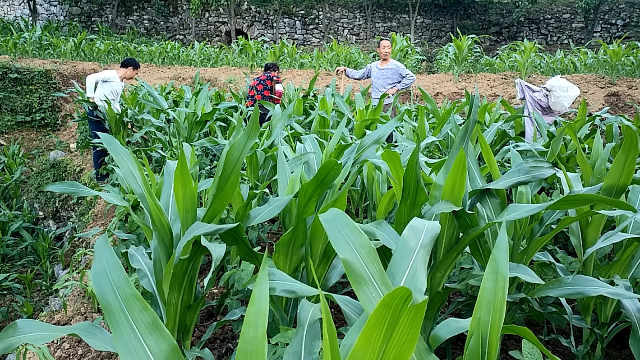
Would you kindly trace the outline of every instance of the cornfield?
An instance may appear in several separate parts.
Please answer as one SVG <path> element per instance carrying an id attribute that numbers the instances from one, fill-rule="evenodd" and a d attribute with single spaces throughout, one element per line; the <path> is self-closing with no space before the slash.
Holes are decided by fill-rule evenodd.
<path id="1" fill-rule="evenodd" d="M 640 180 L 638 170 L 640 117 L 613 116 L 605 112 L 588 114 L 584 101 L 572 118 L 538 124 L 540 135 L 536 142 L 524 142 L 523 111 L 502 100 L 491 102 L 467 92 L 464 99 L 438 105 L 425 91 L 419 104 L 401 105 L 395 119 L 365 100 L 367 93 L 315 88 L 315 79 L 305 86 L 288 85 L 282 105 L 270 106 L 271 120 L 260 128 L 257 112 L 249 113 L 242 94 L 214 89 L 196 79 L 193 86 L 149 85 L 143 82 L 124 95 L 122 113 L 106 112 L 113 133 L 101 135 L 101 143 L 110 153 L 111 184 L 95 189 L 73 182 L 52 183 L 43 190 L 81 196 L 98 196 L 119 209 L 109 228 L 91 231 L 97 237 L 90 279 L 108 329 L 89 322 L 63 327 L 32 320 L 17 320 L 0 332 L 0 354 L 41 345 L 69 333 L 80 337 L 95 349 L 118 353 L 121 359 L 214 359 L 204 342 L 226 323 L 239 323 L 239 340 L 234 352 L 237 359 L 438 359 L 435 353 L 450 346 L 451 338 L 466 333 L 463 359 L 498 359 L 504 334 L 522 337 L 523 349 L 511 353 L 522 358 L 559 359 L 542 343 L 556 337 L 579 359 L 606 359 L 608 342 L 623 329 L 631 328 L 629 343 L 636 358 L 640 358 L 639 249 Z M 220 317 L 199 340 L 193 337 L 202 311 L 211 306 Z M 546 334 L 535 334 L 528 326 L 533 322 L 553 325 Z M 214 287 L 225 289 L 219 298 L 211 302 L 207 296 Z M 468 317 L 452 315 L 465 304 L 472 307 Z M 279 239 L 269 238 L 274 229 L 280 229 Z M 78 86 L 79 104 L 87 100 Z M 552 333 L 557 328 L 567 328 L 571 331 Z M 454 292 L 460 299 L 448 302 Z M 393 133 L 394 143 L 385 141 Z"/>

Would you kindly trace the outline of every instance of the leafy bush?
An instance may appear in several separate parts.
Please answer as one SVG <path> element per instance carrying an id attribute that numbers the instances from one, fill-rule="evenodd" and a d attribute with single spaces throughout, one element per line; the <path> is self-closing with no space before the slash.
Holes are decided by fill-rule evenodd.
<path id="1" fill-rule="evenodd" d="M 14 64 L 0 63 L 0 132 L 24 128 L 47 128 L 54 129 L 58 126 L 60 105 L 58 100 L 53 94 L 59 90 L 59 84 L 50 70 L 25 67 Z"/>

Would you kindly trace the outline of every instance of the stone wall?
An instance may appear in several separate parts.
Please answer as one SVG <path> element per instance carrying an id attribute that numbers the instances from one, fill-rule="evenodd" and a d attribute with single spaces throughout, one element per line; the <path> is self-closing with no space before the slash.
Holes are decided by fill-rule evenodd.
<path id="1" fill-rule="evenodd" d="M 483 44 L 498 45 L 521 39 L 537 40 L 544 45 L 565 45 L 572 41 L 577 44 L 584 44 L 591 39 L 591 25 L 574 6 L 564 5 L 534 9 L 526 13 L 519 13 L 503 3 L 479 3 L 478 8 L 462 13 L 455 14 L 448 9 L 424 6 L 417 19 L 415 29 L 417 39 L 432 44 L 442 44 L 449 41 L 454 22 L 465 32 L 490 36 L 483 39 Z M 131 7 L 120 6 L 116 15 L 111 1 L 104 1 L 105 6 L 89 0 L 76 0 L 76 5 L 62 5 L 61 0 L 38 0 L 39 20 L 69 20 L 91 27 L 98 23 L 110 24 L 121 32 L 129 27 L 135 27 L 143 33 L 181 41 L 204 40 L 211 42 L 229 42 L 230 30 L 225 11 L 221 8 L 206 10 L 196 19 L 189 17 L 189 0 L 178 0 L 177 5 L 164 14 L 154 9 L 150 2 L 138 2 Z M 323 25 L 326 20 L 331 22 L 329 35 L 337 40 L 363 44 L 368 42 L 366 13 L 362 7 L 331 9 L 326 19 L 321 9 L 301 10 L 283 16 L 278 27 L 280 36 L 295 40 L 299 45 L 314 46 L 322 44 L 324 38 Z M 609 41 L 630 32 L 628 39 L 637 39 L 640 22 L 640 4 L 635 0 L 626 0 L 602 8 L 600 21 L 593 28 L 594 37 Z M 276 37 L 276 14 L 272 11 L 252 7 L 245 4 L 237 8 L 237 32 L 255 39 L 263 37 L 273 41 Z M 407 9 L 376 9 L 373 16 L 373 35 L 387 35 L 392 32 L 409 33 L 411 27 Z M 25 0 L 0 0 L 0 16 L 6 18 L 29 17 Z"/>

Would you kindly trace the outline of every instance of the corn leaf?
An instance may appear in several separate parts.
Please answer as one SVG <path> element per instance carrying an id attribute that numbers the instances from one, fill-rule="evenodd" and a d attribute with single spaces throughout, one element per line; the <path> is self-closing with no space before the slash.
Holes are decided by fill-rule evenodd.
<path id="1" fill-rule="evenodd" d="M 298 308 L 297 325 L 294 337 L 292 341 L 286 349 L 284 355 L 283 360 L 312 360 L 319 359 L 319 352 L 322 345 L 320 325 L 321 309 L 321 304 L 312 304 L 304 298 L 299 304 Z"/>
<path id="2" fill-rule="evenodd" d="M 638 295 L 623 289 L 614 287 L 592 277 L 583 275 L 574 275 L 572 276 L 564 276 L 550 281 L 545 284 L 538 287 L 528 294 L 529 297 L 536 298 L 547 296 L 557 297 L 561 298 L 578 299 L 600 295 L 619 300 L 628 299 L 635 299 L 640 298 L 640 295 Z"/>
<path id="3" fill-rule="evenodd" d="M 249 213 L 247 217 L 243 222 L 246 227 L 256 225 L 269 220 L 278 215 L 289 203 L 294 196 L 290 195 L 289 196 L 277 197 L 270 198 L 267 203 L 259 207 L 252 209 Z"/>
<path id="4" fill-rule="evenodd" d="M 412 306 L 413 294 L 407 287 L 398 287 L 384 296 L 368 318 L 365 325 L 347 359 L 352 360 L 360 359 L 385 360 L 408 360 L 412 357 L 420 336 L 420 331 L 427 301 L 426 299 Z"/>
<path id="5" fill-rule="evenodd" d="M 435 327 L 431 333 L 429 337 L 429 343 L 432 349 L 435 349 L 447 340 L 455 336 L 468 331 L 471 323 L 471 318 L 464 319 L 452 318 L 447 318 Z"/>
<path id="6" fill-rule="evenodd" d="M 319 216 L 332 245 L 342 262 L 346 273 L 357 296 L 366 311 L 370 313 L 386 293 L 394 289 L 383 268 L 377 253 L 368 238 L 350 218 L 342 211 L 335 209 L 330 209 Z"/>
<path id="7" fill-rule="evenodd" d="M 236 351 L 236 358 L 250 360 L 267 360 L 267 327 L 269 312 L 269 284 L 267 256 L 264 256 L 258 274 L 249 302 L 242 327 L 238 344 Z"/>
<path id="8" fill-rule="evenodd" d="M 10 324 L 0 332 L 0 355 L 9 353 L 14 351 L 23 344 L 29 344 L 39 346 L 57 339 L 63 336 L 69 335 L 76 336 L 81 338 L 94 349 L 102 351 L 116 352 L 116 347 L 113 341 L 112 335 L 103 328 L 91 322 L 83 322 L 68 326 L 57 326 L 29 319 L 20 319 Z"/>
<path id="9" fill-rule="evenodd" d="M 231 139 L 224 149 L 218 164 L 211 189 L 210 199 L 205 213 L 202 219 L 203 222 L 210 223 L 220 215 L 228 205 L 233 197 L 240 180 L 242 165 L 251 148 L 257 140 L 260 129 L 258 122 L 258 112 L 254 111 L 246 128 L 243 129 L 239 135 Z"/>
<path id="10" fill-rule="evenodd" d="M 427 284 L 427 270 L 431 251 L 440 231 L 440 224 L 435 221 L 428 221 L 418 218 L 414 218 L 405 228 L 400 238 L 400 241 L 392 257 L 386 272 L 392 285 L 396 287 L 403 286 L 409 288 L 414 295 L 414 301 L 418 302 L 423 300 Z"/>
<path id="11" fill-rule="evenodd" d="M 107 236 L 103 235 L 95 243 L 95 255 L 91 272 L 91 278 L 94 283 L 101 285 L 94 288 L 95 293 L 103 311 L 106 320 L 114 335 L 113 339 L 120 358 L 124 360 L 163 359 L 169 358 L 176 359 L 184 358 L 178 346 L 165 326 L 130 281 L 121 264 L 109 243 Z"/>
<path id="12" fill-rule="evenodd" d="M 74 196 L 99 196 L 107 202 L 111 204 L 122 206 L 129 206 L 129 203 L 121 196 L 117 194 L 108 192 L 100 192 L 89 188 L 77 182 L 69 181 L 63 181 L 46 185 L 41 189 L 44 191 L 49 191 L 59 193 L 68 194 Z"/>
<path id="13" fill-rule="evenodd" d="M 403 177 L 402 194 L 395 217 L 394 229 L 400 234 L 413 218 L 421 215 L 421 207 L 428 201 L 428 197 L 422 177 L 422 172 L 419 161 L 420 153 L 420 145 L 416 144 L 410 157 Z"/>
<path id="14" fill-rule="evenodd" d="M 495 360 L 498 356 L 500 348 L 501 332 L 506 311 L 506 306 L 509 281 L 509 245 L 507 235 L 507 225 L 503 224 L 490 258 L 485 272 L 474 309 L 465 347 L 463 359 Z"/>

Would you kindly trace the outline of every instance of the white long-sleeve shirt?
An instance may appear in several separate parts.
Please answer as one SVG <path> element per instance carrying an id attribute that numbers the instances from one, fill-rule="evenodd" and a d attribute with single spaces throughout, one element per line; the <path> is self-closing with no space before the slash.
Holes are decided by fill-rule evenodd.
<path id="1" fill-rule="evenodd" d="M 115 112 L 120 112 L 120 97 L 123 91 L 125 84 L 118 75 L 116 70 L 106 70 L 86 76 L 86 96 L 90 98 L 93 97 L 96 105 L 107 107 L 107 99 L 110 103 Z"/>
<path id="2" fill-rule="evenodd" d="M 379 98 L 387 91 L 395 86 L 400 90 L 408 88 L 415 82 L 416 78 L 414 74 L 398 61 L 393 59 L 384 67 L 379 66 L 379 61 L 370 64 L 360 70 L 346 69 L 346 76 L 355 80 L 362 80 L 371 78 L 372 104 L 375 105 L 379 102 Z M 393 100 L 393 96 L 388 96 L 383 103 L 390 104 Z"/>

